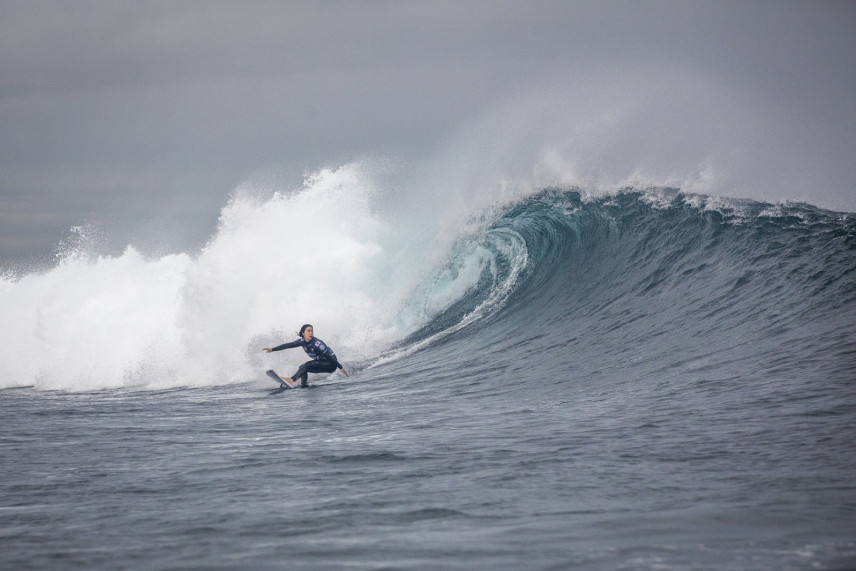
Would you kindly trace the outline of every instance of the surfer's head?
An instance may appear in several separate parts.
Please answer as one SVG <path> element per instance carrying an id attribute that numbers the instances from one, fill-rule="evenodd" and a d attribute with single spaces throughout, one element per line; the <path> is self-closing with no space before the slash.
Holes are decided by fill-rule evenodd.
<path id="1" fill-rule="evenodd" d="M 304 324 L 301 328 L 299 334 L 302 337 L 307 341 L 312 338 L 314 333 L 314 327 L 310 324 Z"/>

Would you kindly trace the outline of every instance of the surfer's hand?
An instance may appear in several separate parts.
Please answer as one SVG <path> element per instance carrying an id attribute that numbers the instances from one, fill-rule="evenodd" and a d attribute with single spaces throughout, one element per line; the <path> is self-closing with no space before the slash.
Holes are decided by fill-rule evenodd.
<path id="1" fill-rule="evenodd" d="M 349 377 L 349 375 L 346 370 L 342 367 L 340 367 L 340 371 L 347 377 Z"/>
<path id="2" fill-rule="evenodd" d="M 263 348 L 262 350 L 267 353 L 271 353 L 272 351 L 272 349 L 270 348 Z"/>

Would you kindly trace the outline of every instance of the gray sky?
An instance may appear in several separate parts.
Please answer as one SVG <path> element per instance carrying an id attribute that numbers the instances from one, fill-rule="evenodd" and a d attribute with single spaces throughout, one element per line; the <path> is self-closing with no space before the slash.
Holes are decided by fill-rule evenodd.
<path id="1" fill-rule="evenodd" d="M 655 179 L 711 168 L 716 174 L 709 193 L 769 200 L 802 200 L 837 210 L 856 211 L 856 4 L 849 2 L 640 1 L 624 2 L 255 2 L 173 1 L 155 2 L 0 0 L 0 266 L 47 258 L 71 226 L 88 223 L 102 229 L 107 250 L 132 242 L 151 254 L 200 246 L 215 228 L 219 210 L 241 182 L 269 171 L 294 175 L 364 157 L 389 155 L 415 161 L 441 155 L 462 142 L 496 151 L 496 156 L 472 155 L 473 168 L 488 170 L 517 161 L 522 170 L 548 148 L 561 161 L 608 179 L 641 172 Z"/>

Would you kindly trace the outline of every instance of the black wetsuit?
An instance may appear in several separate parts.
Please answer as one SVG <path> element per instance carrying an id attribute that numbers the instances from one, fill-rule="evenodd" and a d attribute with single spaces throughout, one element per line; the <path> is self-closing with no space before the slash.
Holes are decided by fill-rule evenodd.
<path id="1" fill-rule="evenodd" d="M 314 337 L 308 342 L 301 338 L 289 343 L 282 344 L 271 349 L 273 351 L 278 351 L 289 348 L 302 347 L 312 360 L 304 363 L 292 377 L 295 381 L 300 380 L 302 386 L 307 386 L 308 382 L 308 373 L 330 373 L 343 366 L 338 361 L 333 350 L 320 339 Z"/>

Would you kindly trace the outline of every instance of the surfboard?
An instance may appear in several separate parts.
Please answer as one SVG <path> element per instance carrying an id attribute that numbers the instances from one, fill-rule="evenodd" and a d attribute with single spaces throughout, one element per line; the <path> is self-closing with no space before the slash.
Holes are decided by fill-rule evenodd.
<path id="1" fill-rule="evenodd" d="M 289 383 L 279 376 L 273 369 L 266 371 L 266 375 L 272 379 L 280 384 L 282 388 L 294 388 L 295 384 L 293 383 Z"/>

